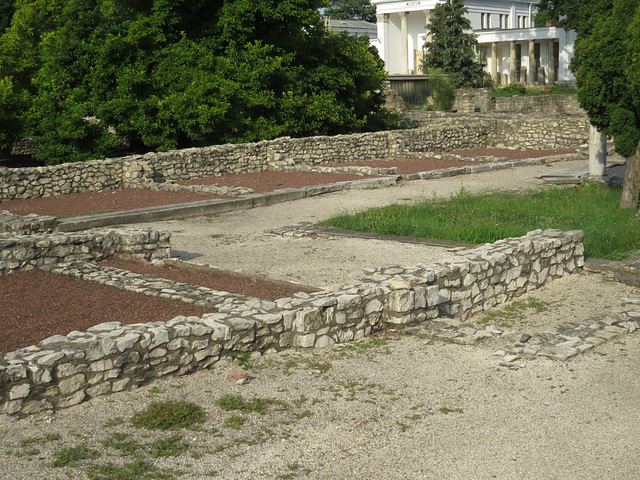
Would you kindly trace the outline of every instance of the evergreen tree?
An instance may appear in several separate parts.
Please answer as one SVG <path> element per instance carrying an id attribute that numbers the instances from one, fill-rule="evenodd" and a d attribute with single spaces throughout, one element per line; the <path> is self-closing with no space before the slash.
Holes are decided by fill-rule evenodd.
<path id="1" fill-rule="evenodd" d="M 423 71 L 427 73 L 434 69 L 438 69 L 449 75 L 455 88 L 480 87 L 488 85 L 488 78 L 477 58 L 478 43 L 475 35 L 468 32 L 472 29 L 470 22 L 464 15 L 467 11 L 463 0 L 448 0 L 437 5 L 433 10 L 427 28 L 432 37 L 431 41 L 426 43 L 423 65 Z"/>
<path id="2" fill-rule="evenodd" d="M 371 4 L 368 0 L 331 0 L 329 6 L 324 10 L 324 14 L 334 19 L 345 20 L 361 20 L 373 23 L 376 23 L 376 11 L 375 6 Z"/>
<path id="3" fill-rule="evenodd" d="M 580 104 L 588 113 L 591 123 L 604 133 L 614 137 L 616 152 L 627 159 L 621 207 L 629 208 L 637 206 L 640 193 L 640 4 L 635 0 L 603 0 L 596 2 L 585 2 L 581 9 L 574 57 L 571 64 L 579 87 L 578 98 Z"/>

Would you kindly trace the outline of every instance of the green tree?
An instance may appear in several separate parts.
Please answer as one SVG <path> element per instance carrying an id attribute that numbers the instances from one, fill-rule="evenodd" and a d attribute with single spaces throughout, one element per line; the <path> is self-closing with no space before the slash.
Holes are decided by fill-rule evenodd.
<path id="1" fill-rule="evenodd" d="M 371 4 L 368 0 L 331 0 L 328 7 L 324 10 L 324 14 L 332 18 L 342 20 L 361 20 L 373 23 L 376 23 L 376 11 L 375 6 Z"/>
<path id="2" fill-rule="evenodd" d="M 11 89 L 26 105 L 14 116 L 22 131 L 36 137 L 40 147 L 39 157 L 50 163 L 94 158 L 115 144 L 116 138 L 111 129 L 128 138 L 135 148 L 163 150 L 195 144 L 254 141 L 280 136 L 346 133 L 389 127 L 396 118 L 383 109 L 382 87 L 386 78 L 382 63 L 363 40 L 325 31 L 319 10 L 324 0 L 239 0 L 213 3 L 206 0 L 172 0 L 132 2 L 124 0 L 18 0 L 14 23 L 0 39 L 0 78 L 3 91 Z"/>
<path id="3" fill-rule="evenodd" d="M 635 0 L 602 0 L 597 2 L 585 2 L 580 11 L 580 20 L 575 48 L 576 52 L 571 64 L 579 87 L 578 100 L 589 116 L 591 123 L 604 133 L 614 137 L 616 152 L 628 158 L 620 207 L 629 208 L 637 206 L 640 192 L 640 4 Z"/>
<path id="4" fill-rule="evenodd" d="M 0 0 L 0 36 L 4 32 L 9 25 L 15 9 L 15 0 Z"/>
<path id="5" fill-rule="evenodd" d="M 471 31 L 471 23 L 464 15 L 467 11 L 463 0 L 447 0 L 437 5 L 433 10 L 427 28 L 432 37 L 431 41 L 426 43 L 423 65 L 423 71 L 428 74 L 430 70 L 438 69 L 450 75 L 453 84 L 456 88 L 481 87 L 488 84 L 488 78 L 477 58 L 478 44 L 476 36 Z"/>
<path id="6" fill-rule="evenodd" d="M 541 0 L 537 7 L 538 11 L 535 18 L 535 26 L 545 26 L 547 21 L 552 21 L 554 25 L 570 30 L 577 30 L 580 20 L 580 9 L 585 0 Z"/>

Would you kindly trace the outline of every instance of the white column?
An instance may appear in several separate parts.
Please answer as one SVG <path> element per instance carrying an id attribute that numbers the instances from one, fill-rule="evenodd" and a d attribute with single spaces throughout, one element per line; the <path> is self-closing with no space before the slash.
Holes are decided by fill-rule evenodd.
<path id="1" fill-rule="evenodd" d="M 509 44 L 510 50 L 509 79 L 509 84 L 516 83 L 516 54 L 515 41 L 510 41 Z"/>
<path id="2" fill-rule="evenodd" d="M 430 22 L 432 10 L 425 10 L 423 12 L 425 16 L 425 30 L 426 32 L 425 41 L 428 42 L 432 41 L 432 37 L 431 33 L 428 29 L 428 26 Z"/>
<path id="3" fill-rule="evenodd" d="M 592 125 L 590 125 L 589 144 L 589 177 L 602 177 L 605 175 L 606 163 L 606 136 L 602 134 Z"/>
<path id="4" fill-rule="evenodd" d="M 387 70 L 389 70 L 389 64 L 388 66 L 389 58 L 389 14 L 376 14 L 377 22 L 377 29 L 378 39 L 380 43 L 380 48 L 379 52 L 382 59 L 385 63 Z"/>
<path id="5" fill-rule="evenodd" d="M 529 54 L 529 62 L 528 77 L 527 81 L 529 84 L 533 84 L 537 72 L 535 72 L 535 44 L 534 40 L 529 40 L 529 46 L 528 44 Z"/>
<path id="6" fill-rule="evenodd" d="M 555 56 L 554 52 L 555 50 L 554 46 L 555 44 L 554 40 L 550 40 L 548 44 L 548 84 L 555 84 Z"/>
<path id="7" fill-rule="evenodd" d="M 491 75 L 493 80 L 496 85 L 499 85 L 500 83 L 498 75 L 498 50 L 496 42 L 491 42 Z"/>
<path id="8" fill-rule="evenodd" d="M 401 48 L 401 73 L 406 74 L 408 73 L 408 27 L 407 22 L 408 12 L 400 12 L 401 26 L 401 32 L 400 36 Z"/>

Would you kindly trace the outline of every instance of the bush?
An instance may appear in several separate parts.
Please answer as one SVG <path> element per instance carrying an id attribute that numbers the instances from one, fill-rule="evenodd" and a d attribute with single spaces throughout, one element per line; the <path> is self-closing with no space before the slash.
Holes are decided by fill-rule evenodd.
<path id="1" fill-rule="evenodd" d="M 447 111 L 451 109 L 453 105 L 455 97 L 453 84 L 449 76 L 444 74 L 442 69 L 431 69 L 428 74 L 433 76 L 428 79 L 428 88 L 430 93 L 430 97 L 428 101 L 427 108 L 432 110 L 441 111 Z"/>

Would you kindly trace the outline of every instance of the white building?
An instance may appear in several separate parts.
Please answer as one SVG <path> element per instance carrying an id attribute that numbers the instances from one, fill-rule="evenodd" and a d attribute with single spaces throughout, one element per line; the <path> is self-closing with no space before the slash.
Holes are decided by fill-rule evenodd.
<path id="1" fill-rule="evenodd" d="M 496 84 L 506 85 L 512 83 L 536 83 L 543 84 L 562 83 L 575 84 L 575 79 L 569 69 L 569 63 L 573 55 L 575 32 L 551 26 L 545 27 L 533 27 L 536 7 L 540 0 L 525 1 L 509 0 L 468 0 L 464 2 L 468 10 L 466 16 L 470 21 L 481 48 L 480 56 L 487 72 L 491 74 Z M 422 73 L 421 67 L 424 43 L 431 38 L 426 29 L 432 9 L 440 2 L 436 0 L 407 1 L 403 0 L 370 0 L 376 7 L 378 35 L 372 44 L 376 46 L 390 74 L 405 74 Z"/>

